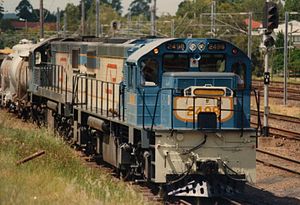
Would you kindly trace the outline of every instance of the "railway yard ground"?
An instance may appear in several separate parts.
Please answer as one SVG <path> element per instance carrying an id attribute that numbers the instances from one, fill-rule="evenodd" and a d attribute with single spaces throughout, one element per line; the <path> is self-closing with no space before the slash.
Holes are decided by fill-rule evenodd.
<path id="1" fill-rule="evenodd" d="M 44 129 L 37 129 L 35 125 L 17 120 L 15 116 L 0 109 L 0 204 L 24 204 L 25 200 L 29 204 L 53 204 L 53 200 L 58 204 L 160 204 L 160 201 L 151 200 L 152 195 L 149 197 L 134 185 L 120 181 L 110 174 L 88 163 L 76 152 Z M 289 205 L 300 204 L 300 101 L 289 100 L 287 106 L 282 106 L 282 99 L 276 98 L 270 98 L 271 113 L 275 115 L 269 119 L 270 125 L 275 131 L 270 130 L 271 134 L 268 138 L 259 137 L 256 167 L 257 171 L 257 184 L 247 186 L 243 195 L 230 198 L 233 202 L 225 204 L 255 204 L 260 205 L 264 204 Z M 45 150 L 45 154 L 31 161 L 18 166 L 15 162 L 41 150 Z M 275 129 L 282 129 L 294 132 L 295 137 L 288 133 L 283 134 L 277 133 Z M 257 116 L 252 110 L 251 122 L 256 126 Z M 285 119 L 281 116 L 276 114 L 295 117 L 290 119 Z M 263 96 L 259 107 L 263 112 Z M 252 98 L 252 109 L 256 109 Z M 286 159 L 292 159 L 292 163 Z"/>

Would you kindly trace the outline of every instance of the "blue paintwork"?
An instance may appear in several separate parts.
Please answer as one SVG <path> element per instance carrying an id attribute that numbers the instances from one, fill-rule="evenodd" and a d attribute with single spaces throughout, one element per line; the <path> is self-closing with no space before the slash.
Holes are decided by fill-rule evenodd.
<path id="1" fill-rule="evenodd" d="M 134 75 L 136 82 L 131 88 L 127 88 L 127 91 L 132 94 L 134 93 L 136 97 L 137 106 L 126 104 L 127 110 L 126 112 L 128 123 L 139 126 L 143 125 L 143 94 L 145 99 L 146 110 L 144 113 L 144 126 L 151 126 L 153 118 L 156 100 L 156 96 L 159 90 L 167 88 L 184 89 L 190 86 L 203 86 L 206 84 L 210 84 L 214 86 L 225 86 L 233 90 L 237 90 L 237 76 L 227 77 L 223 77 L 221 73 L 211 73 L 210 77 L 167 77 L 163 75 L 162 60 L 164 53 L 188 53 L 193 55 L 205 53 L 221 53 L 226 55 L 226 63 L 225 72 L 231 72 L 231 67 L 234 63 L 239 62 L 245 63 L 246 67 L 245 79 L 244 80 L 247 85 L 243 92 L 236 91 L 237 103 L 234 107 L 235 110 L 242 110 L 241 106 L 243 101 L 243 120 L 240 118 L 242 117 L 241 112 L 236 112 L 232 118 L 221 124 L 221 127 L 225 129 L 239 128 L 243 127 L 246 128 L 250 127 L 250 99 L 251 77 L 251 63 L 249 58 L 239 49 L 226 41 L 226 49 L 222 51 L 211 51 L 207 49 L 208 46 L 203 50 L 190 51 L 188 47 L 189 43 L 194 43 L 197 45 L 201 42 L 207 45 L 212 42 L 225 42 L 215 39 L 176 39 L 172 42 L 184 42 L 187 48 L 183 51 L 171 51 L 167 50 L 165 44 L 160 45 L 157 47 L 159 50 L 159 54 L 155 55 L 152 50 L 139 58 L 134 62 L 129 62 L 136 65 L 136 69 Z M 172 113 L 171 92 L 170 90 L 164 90 L 159 95 L 155 115 L 155 125 L 157 128 L 172 129 L 172 117 L 173 119 L 173 129 L 193 129 L 193 123 L 186 123 L 175 118 Z M 140 62 L 146 57 L 151 57 L 157 59 L 159 63 L 159 75 L 160 77 L 158 86 L 151 86 L 149 87 L 140 85 L 141 71 Z M 237 48 L 238 52 L 235 56 L 232 51 L 232 50 Z M 195 68 L 189 68 L 189 72 L 195 72 Z M 126 74 L 125 79 L 126 84 L 128 84 L 128 79 Z M 130 98 L 126 97 L 126 102 L 128 102 Z M 128 73 L 129 69 L 125 69 L 125 72 Z"/>

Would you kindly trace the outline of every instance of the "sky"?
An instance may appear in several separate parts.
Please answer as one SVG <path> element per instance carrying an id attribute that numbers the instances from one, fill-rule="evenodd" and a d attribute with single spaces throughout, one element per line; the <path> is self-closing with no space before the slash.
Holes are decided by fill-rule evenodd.
<path id="1" fill-rule="evenodd" d="M 163 13 L 169 13 L 173 16 L 177 10 L 179 3 L 183 1 L 184 0 L 157 0 L 157 9 L 158 7 L 157 15 L 160 15 L 159 16 Z M 67 3 L 72 3 L 76 5 L 77 5 L 79 4 L 79 0 L 44 0 L 44 7 L 48 10 L 52 11 L 56 11 L 57 7 L 61 8 L 59 9 L 64 9 Z M 11 12 L 15 12 L 15 8 L 16 8 L 20 1 L 21 0 L 4 0 L 3 6 L 5 11 L 11 13 Z M 121 0 L 123 8 L 123 14 L 127 13 L 129 5 L 134 0 Z M 39 8 L 39 6 L 40 0 L 29 0 L 29 1 L 33 6 L 35 8 Z"/>

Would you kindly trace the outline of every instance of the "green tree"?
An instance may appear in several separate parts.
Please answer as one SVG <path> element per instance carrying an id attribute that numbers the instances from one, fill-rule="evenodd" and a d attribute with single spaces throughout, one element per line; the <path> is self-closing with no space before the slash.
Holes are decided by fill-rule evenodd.
<path id="1" fill-rule="evenodd" d="M 290 11 L 299 12 L 300 10 L 300 5 L 299 0 L 285 0 L 284 12 L 285 11 L 292 12 Z M 300 20 L 300 16 L 299 15 L 295 15 L 294 18 L 298 20 Z"/>
<path id="2" fill-rule="evenodd" d="M 69 3 L 66 6 L 65 10 L 63 14 L 63 15 L 67 15 L 67 30 L 72 32 L 77 31 L 80 25 L 80 17 L 81 19 L 80 11 L 79 7 L 74 5 L 75 4 Z"/>
<path id="3" fill-rule="evenodd" d="M 120 0 L 112 0 L 111 4 L 113 9 L 115 9 L 120 15 L 122 12 L 122 10 L 123 8 Z"/>
<path id="4" fill-rule="evenodd" d="M 289 66 L 289 70 L 298 75 L 300 74 L 300 50 L 294 49 L 296 50 L 292 50 L 291 53 L 290 61 Z"/>
<path id="5" fill-rule="evenodd" d="M 2 19 L 4 10 L 3 5 L 3 0 L 0 0 L 0 21 Z"/>
<path id="6" fill-rule="evenodd" d="M 121 21 L 121 17 L 119 13 L 114 9 L 113 9 L 111 5 L 109 4 L 104 3 L 101 1 L 103 3 L 100 8 L 100 21 L 103 27 L 103 31 L 105 34 L 109 33 L 111 21 L 116 20 Z M 86 21 L 87 25 L 86 26 L 87 30 L 87 34 L 91 35 L 95 35 L 95 9 L 94 9 L 96 5 L 94 0 L 91 7 L 87 12 L 87 17 Z"/>
<path id="7" fill-rule="evenodd" d="M 182 17 L 186 15 L 190 18 L 193 18 L 194 16 L 198 16 L 202 13 L 210 12 L 211 4 L 211 0 L 196 0 L 194 1 L 184 1 L 179 4 L 178 9 L 176 13 L 177 16 L 181 16 Z"/>
<path id="8" fill-rule="evenodd" d="M 120 14 L 122 13 L 122 9 L 123 9 L 121 2 L 121 0 L 101 0 L 101 3 L 107 4 L 109 5 L 116 11 Z"/>
<path id="9" fill-rule="evenodd" d="M 34 10 L 32 6 L 28 0 L 21 0 L 19 4 L 18 5 L 15 10 L 17 14 L 18 17 L 24 19 L 26 19 L 28 21 L 37 21 L 38 19 L 34 12 Z"/>
<path id="10" fill-rule="evenodd" d="M 0 30 L 3 31 L 14 30 L 14 28 L 11 23 L 11 20 L 7 19 L 2 19 L 1 22 L 0 26 Z"/>
<path id="11" fill-rule="evenodd" d="M 133 0 L 129 7 L 129 11 L 132 17 L 133 16 L 138 16 L 143 14 L 143 16 L 144 14 L 149 21 L 151 15 L 150 11 L 150 7 L 149 2 L 150 4 L 151 0 Z"/>
<path id="12" fill-rule="evenodd" d="M 43 10 L 44 16 L 44 21 L 47 22 L 56 22 L 56 15 L 52 13 L 48 10 L 44 8 Z M 40 10 L 38 9 L 34 9 L 33 12 L 36 16 L 37 19 L 41 18 L 40 17 Z"/>
<path id="13" fill-rule="evenodd" d="M 273 56 L 273 70 L 275 74 L 281 72 L 283 68 L 284 60 L 283 53 L 283 49 L 282 49 L 284 45 L 284 34 L 281 32 L 280 31 L 277 35 L 275 43 L 275 47 L 277 48 L 274 53 Z"/>
<path id="14" fill-rule="evenodd" d="M 285 5 L 284 7 L 285 11 L 293 11 L 298 12 L 300 9 L 300 5 L 298 0 L 285 0 Z"/>

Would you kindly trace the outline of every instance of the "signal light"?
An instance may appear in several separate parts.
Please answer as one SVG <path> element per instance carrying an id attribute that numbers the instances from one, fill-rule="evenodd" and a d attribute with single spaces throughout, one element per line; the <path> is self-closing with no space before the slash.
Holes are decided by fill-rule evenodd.
<path id="1" fill-rule="evenodd" d="M 269 35 L 267 36 L 266 37 L 264 41 L 264 44 L 267 48 L 272 47 L 275 43 L 275 41 L 273 37 Z"/>
<path id="2" fill-rule="evenodd" d="M 267 29 L 266 35 L 272 33 L 273 29 L 278 28 L 279 20 L 279 16 L 278 11 L 277 4 L 272 2 L 267 2 L 265 3 L 264 12 L 263 27 Z"/>
<path id="3" fill-rule="evenodd" d="M 114 20 L 114 21 L 111 22 L 111 29 L 116 30 L 120 29 L 119 28 L 119 22 Z"/>

